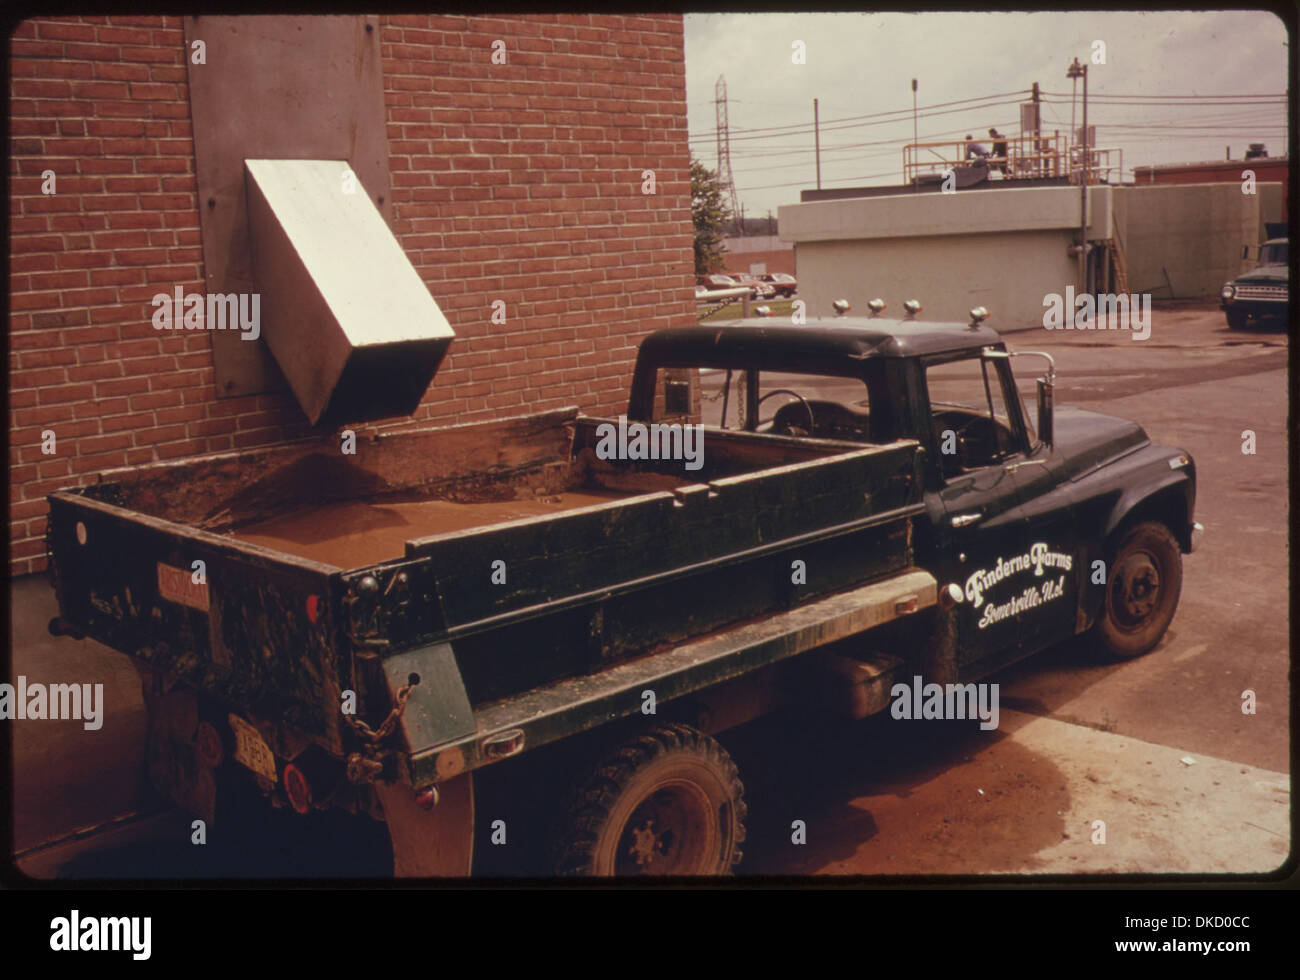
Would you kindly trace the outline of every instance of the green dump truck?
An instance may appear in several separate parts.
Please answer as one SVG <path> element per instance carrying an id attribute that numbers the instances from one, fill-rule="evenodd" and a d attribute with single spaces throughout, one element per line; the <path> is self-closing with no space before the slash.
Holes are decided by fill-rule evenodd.
<path id="1" fill-rule="evenodd" d="M 190 812 L 219 822 L 225 787 L 234 781 L 299 814 L 338 805 L 387 822 L 397 875 L 469 875 L 473 868 L 475 772 L 548 746 L 572 746 L 573 771 L 552 782 L 537 809 L 556 814 L 548 868 L 556 874 L 726 874 L 741 860 L 746 812 L 741 777 L 716 734 L 778 709 L 807 707 L 861 717 L 887 709 L 895 682 L 969 683 L 1072 634 L 1093 630 L 1101 656 L 1135 657 L 1155 646 L 1175 613 L 1183 553 L 1193 549 L 1195 466 L 1186 452 L 1153 444 L 1135 423 L 1053 406 L 1051 367 L 1039 382 L 1033 423 L 1011 372 L 1012 353 L 977 311 L 970 325 L 851 318 L 784 327 L 765 320 L 654 332 L 641 345 L 626 417 L 600 420 L 569 410 L 362 438 L 346 453 L 338 437 L 104 473 L 94 485 L 51 494 L 47 547 L 61 611 L 51 630 L 95 639 L 132 657 L 141 670 L 150 717 L 149 772 L 153 783 Z"/>

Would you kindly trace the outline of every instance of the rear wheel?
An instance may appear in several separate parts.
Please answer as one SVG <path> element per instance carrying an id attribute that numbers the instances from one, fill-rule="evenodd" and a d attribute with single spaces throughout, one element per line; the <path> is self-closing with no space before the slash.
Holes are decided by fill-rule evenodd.
<path id="1" fill-rule="evenodd" d="M 575 795 L 556 848 L 555 872 L 562 875 L 620 876 L 711 875 L 727 874 L 740 859 L 746 811 L 742 786 L 734 762 L 718 742 L 687 725 L 667 723 L 625 743 L 607 757 Z"/>
<path id="2" fill-rule="evenodd" d="M 1178 543 L 1166 526 L 1155 522 L 1142 522 L 1125 532 L 1113 554 L 1107 572 L 1106 594 L 1096 628 L 1096 635 L 1104 650 L 1115 659 L 1130 659 L 1147 653 L 1159 642 L 1173 618 L 1180 596 L 1182 577 L 1181 553 Z"/>

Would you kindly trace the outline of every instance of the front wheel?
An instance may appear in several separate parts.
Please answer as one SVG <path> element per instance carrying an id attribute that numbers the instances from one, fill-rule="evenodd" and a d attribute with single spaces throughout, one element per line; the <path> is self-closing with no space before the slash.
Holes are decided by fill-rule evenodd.
<path id="1" fill-rule="evenodd" d="M 1238 330 L 1246 328 L 1249 318 L 1247 313 L 1240 310 L 1230 309 L 1225 312 L 1227 322 L 1229 329 Z"/>
<path id="2" fill-rule="evenodd" d="M 1096 635 L 1103 649 L 1114 659 L 1131 659 L 1146 653 L 1156 646 L 1172 621 L 1180 596 L 1182 577 L 1181 552 L 1178 543 L 1166 526 L 1155 522 L 1144 522 L 1134 526 L 1124 534 L 1113 554 L 1107 571 L 1106 594 L 1096 628 Z"/>
<path id="3" fill-rule="evenodd" d="M 627 742 L 614 751 L 576 793 L 556 849 L 555 872 L 561 875 L 621 876 L 726 875 L 740 859 L 746 811 L 741 783 L 734 762 L 717 741 L 684 724 L 665 724 Z"/>

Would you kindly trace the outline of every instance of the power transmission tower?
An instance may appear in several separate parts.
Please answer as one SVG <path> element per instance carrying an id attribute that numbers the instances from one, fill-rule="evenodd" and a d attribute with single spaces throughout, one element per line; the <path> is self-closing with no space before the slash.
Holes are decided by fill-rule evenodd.
<path id="1" fill-rule="evenodd" d="M 732 215 L 738 217 L 741 213 L 731 165 L 730 155 L 727 98 L 725 77 L 720 75 L 715 86 L 716 127 L 717 149 L 717 170 L 719 181 L 725 192 Z M 743 220 L 739 226 L 739 236 L 744 237 Z"/>

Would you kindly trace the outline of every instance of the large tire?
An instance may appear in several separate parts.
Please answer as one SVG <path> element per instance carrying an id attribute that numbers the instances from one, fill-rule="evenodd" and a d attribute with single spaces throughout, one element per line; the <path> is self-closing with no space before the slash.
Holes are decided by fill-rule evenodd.
<path id="1" fill-rule="evenodd" d="M 1126 660 L 1141 656 L 1155 647 L 1169 626 L 1178 605 L 1182 580 L 1181 549 L 1166 525 L 1154 522 L 1142 522 L 1126 530 L 1110 557 L 1107 572 L 1106 593 L 1095 630 L 1096 636 L 1104 651 L 1112 658 Z"/>
<path id="2" fill-rule="evenodd" d="M 685 724 L 664 724 L 628 741 L 608 756 L 575 795 L 556 845 L 554 867 L 556 874 L 569 876 L 720 875 L 729 873 L 741 857 L 746 811 L 742 786 L 734 762 L 718 742 Z"/>

